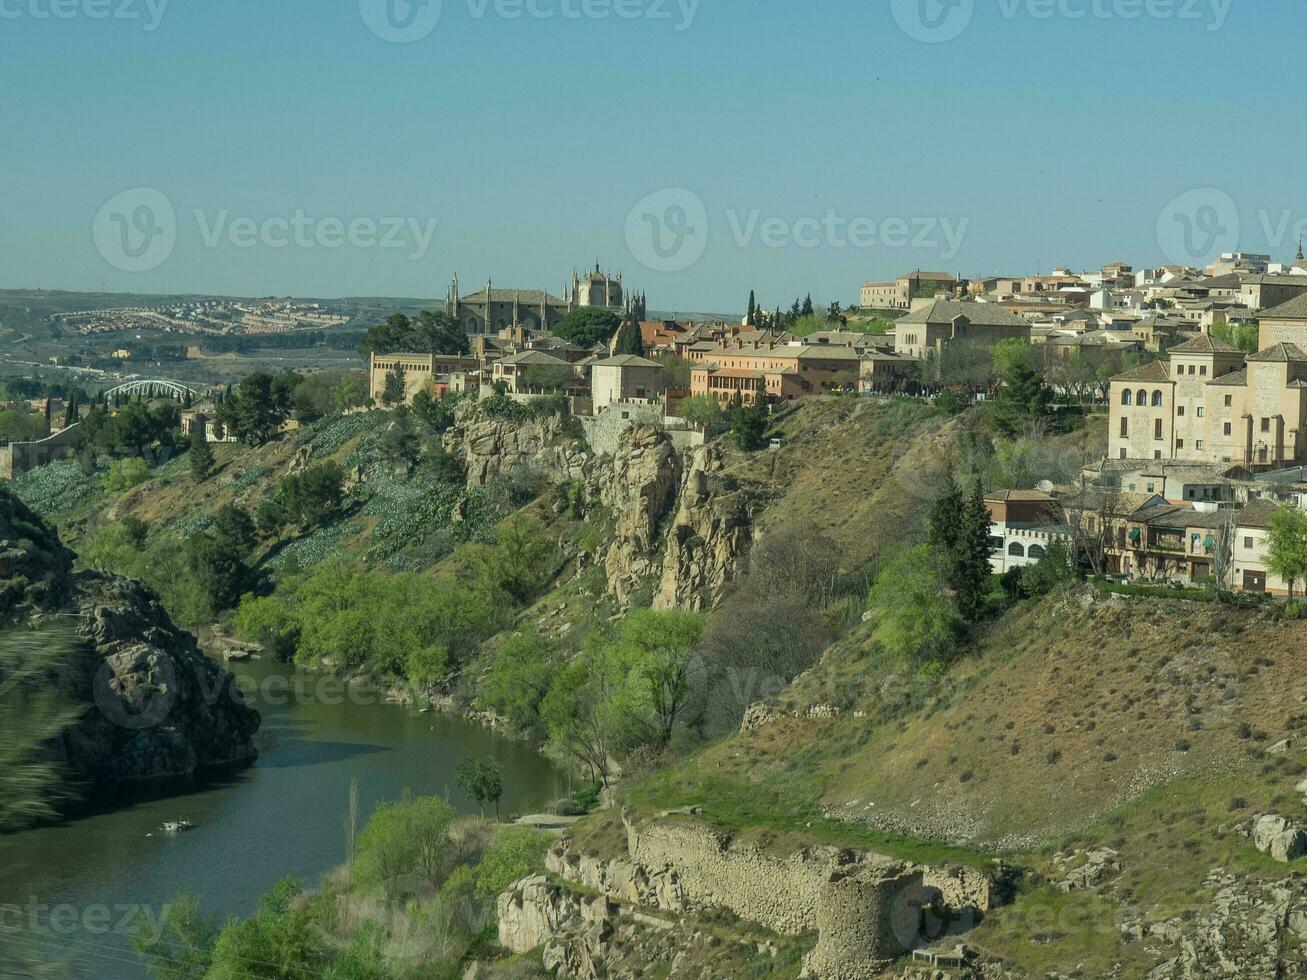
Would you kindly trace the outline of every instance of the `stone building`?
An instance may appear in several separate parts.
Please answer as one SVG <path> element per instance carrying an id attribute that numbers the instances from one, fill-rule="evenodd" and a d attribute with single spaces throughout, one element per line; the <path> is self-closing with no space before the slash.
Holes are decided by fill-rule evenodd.
<path id="1" fill-rule="evenodd" d="M 590 364 L 592 401 L 595 412 L 613 403 L 628 401 L 643 401 L 657 398 L 664 388 L 664 367 L 655 361 L 633 355 L 620 355 L 595 361 Z"/>
<path id="2" fill-rule="evenodd" d="M 479 364 L 477 358 L 449 355 L 406 353 L 395 353 L 384 355 L 372 353 L 370 365 L 370 396 L 377 405 L 382 404 L 387 377 L 393 372 L 401 372 L 405 386 L 405 403 L 410 405 L 417 393 L 435 382 L 439 378 L 462 372 L 478 370 Z"/>
<path id="3" fill-rule="evenodd" d="M 1032 330 L 1028 321 L 994 304 L 939 300 L 912 312 L 896 321 L 894 328 L 894 352 L 922 359 L 931 354 L 938 356 L 946 345 L 957 342 L 970 342 L 988 347 L 1009 338 L 1030 339 Z"/>
<path id="4" fill-rule="evenodd" d="M 565 299 L 537 289 L 497 288 L 488 279 L 484 289 L 466 296 L 460 294 L 457 274 L 452 279 L 445 303 L 445 312 L 458 321 L 469 335 L 492 334 L 518 325 L 530 332 L 549 331 L 569 313 L 579 308 L 600 308 L 620 315 L 634 308 L 642 320 L 646 314 L 646 296 L 642 293 L 628 293 L 624 287 L 621 273 L 604 273 L 597 263 L 594 270 L 583 275 L 573 274 L 571 284 L 564 289 Z"/>
<path id="5" fill-rule="evenodd" d="M 1125 459 L 1146 459 L 1239 464 L 1259 471 L 1307 462 L 1307 352 L 1293 343 L 1277 343 L 1247 358 L 1235 348 L 1205 335 L 1171 349 L 1167 361 L 1157 361 L 1117 376 L 1111 383 L 1110 455 Z"/>
<path id="6" fill-rule="evenodd" d="M 869 282 L 862 285 L 860 292 L 860 306 L 866 309 L 911 309 L 913 301 L 917 299 L 932 299 L 939 293 L 950 295 L 965 288 L 965 283 L 949 273 L 915 271 L 901 276 L 890 282 Z"/>
<path id="7" fill-rule="evenodd" d="M 1264 349 L 1280 343 L 1292 343 L 1307 350 L 1307 292 L 1259 315 L 1259 348 Z"/>

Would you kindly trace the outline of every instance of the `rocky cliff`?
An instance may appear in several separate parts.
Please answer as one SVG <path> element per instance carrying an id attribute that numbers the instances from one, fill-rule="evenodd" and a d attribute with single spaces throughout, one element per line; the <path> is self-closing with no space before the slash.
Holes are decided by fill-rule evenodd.
<path id="1" fill-rule="evenodd" d="M 622 608 L 645 586 L 654 587 L 658 608 L 710 608 L 746 565 L 755 530 L 755 519 L 767 496 L 758 488 L 744 486 L 722 472 L 722 450 L 714 445 L 697 450 L 689 466 L 664 432 L 647 423 L 633 423 L 621 434 L 613 453 L 597 454 L 569 432 L 567 420 L 554 416 L 518 421 L 487 416 L 474 405 L 460 407 L 457 424 L 445 434 L 445 450 L 463 466 L 469 490 L 526 468 L 553 484 L 573 483 L 582 486 L 587 504 L 602 506 L 614 523 L 600 559 L 607 575 L 608 591 Z"/>
<path id="2" fill-rule="evenodd" d="M 49 680 L 84 710 L 52 749 L 77 777 L 100 783 L 127 783 L 190 775 L 201 769 L 248 762 L 257 755 L 252 739 L 261 722 L 257 712 L 243 703 L 229 673 L 200 652 L 194 637 L 175 626 L 154 595 L 144 585 L 117 576 L 72 571 L 72 553 L 63 547 L 54 531 L 6 490 L 0 489 L 0 605 L 7 628 L 43 628 L 71 623 L 80 641 L 71 660 L 53 667 Z"/>

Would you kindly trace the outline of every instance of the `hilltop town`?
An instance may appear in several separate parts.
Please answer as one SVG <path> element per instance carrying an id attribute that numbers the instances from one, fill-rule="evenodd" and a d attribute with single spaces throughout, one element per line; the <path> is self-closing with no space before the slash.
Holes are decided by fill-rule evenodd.
<path id="1" fill-rule="evenodd" d="M 859 305 L 747 298 L 747 313 L 733 318 L 650 318 L 647 296 L 598 266 L 572 275 L 561 294 L 487 285 L 368 321 L 343 366 L 252 371 L 232 381 L 140 376 L 103 383 L 10 379 L 0 453 L 7 553 L 24 558 L 7 600 L 11 621 L 35 625 L 81 596 L 82 616 L 115 623 L 112 602 L 150 622 L 170 663 L 216 662 L 265 664 L 378 685 L 410 712 L 439 712 L 541 751 L 580 788 L 508 823 L 452 823 L 447 801 L 394 803 L 411 837 L 360 837 L 359 871 L 302 883 L 221 935 L 266 927 L 260 957 L 303 915 L 321 931 L 297 949 L 317 971 L 338 967 L 366 937 L 383 976 L 638 977 L 653 962 L 675 977 L 939 978 L 1295 976 L 1305 969 L 1303 870 L 1307 861 L 1307 720 L 1302 617 L 1307 580 L 1307 263 L 1232 253 L 1206 269 L 1104 270 L 978 281 L 923 271 L 862 287 Z M 228 704 L 215 719 L 189 697 L 171 716 L 200 752 L 174 752 L 169 772 L 253 756 L 255 720 Z M 459 791 L 484 809 L 505 791 L 493 757 L 459 772 Z M 127 693 L 159 689 L 155 668 L 114 653 Z M 397 884 L 386 847 L 415 861 L 439 838 L 442 860 Z M 196 949 L 207 970 L 239 962 L 216 933 Z M 158 967 L 179 934 L 165 932 L 135 948 Z M 400 909 L 449 918 L 414 935 Z M 109 781 L 136 784 L 150 762 L 137 756 Z M 97 743 L 68 757 L 91 771 L 107 751 Z M 131 641 L 116 625 L 105 650 Z"/>

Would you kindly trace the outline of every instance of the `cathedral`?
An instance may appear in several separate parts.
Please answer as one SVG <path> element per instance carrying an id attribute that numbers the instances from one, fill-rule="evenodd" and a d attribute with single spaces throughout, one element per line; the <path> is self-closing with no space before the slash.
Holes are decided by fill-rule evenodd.
<path id="1" fill-rule="evenodd" d="M 642 321 L 646 315 L 646 299 L 643 293 L 627 293 L 623 286 L 621 272 L 613 274 L 602 272 L 597 262 L 594 270 L 583 275 L 574 272 L 570 285 L 564 287 L 565 299 L 541 290 L 495 288 L 489 279 L 484 289 L 466 296 L 460 296 L 457 274 L 453 277 L 445 305 L 446 312 L 460 323 L 468 334 L 492 334 L 516 324 L 530 330 L 551 329 L 565 316 L 574 310 L 587 307 L 601 308 L 624 317 L 633 312 Z"/>

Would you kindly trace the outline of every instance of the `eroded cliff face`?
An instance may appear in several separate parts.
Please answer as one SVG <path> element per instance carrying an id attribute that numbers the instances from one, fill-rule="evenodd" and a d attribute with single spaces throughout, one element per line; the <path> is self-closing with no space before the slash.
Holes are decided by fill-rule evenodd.
<path id="1" fill-rule="evenodd" d="M 474 403 L 459 408 L 456 425 L 446 432 L 443 440 L 445 451 L 460 462 L 465 472 L 468 490 L 480 487 L 521 467 L 528 467 L 540 473 L 552 482 L 566 482 L 585 479 L 592 456 L 585 446 L 568 433 L 566 420 L 558 416 L 549 416 L 521 422 L 485 416 Z"/>
<path id="2" fill-rule="evenodd" d="M 574 483 L 582 485 L 587 503 L 601 505 L 613 519 L 613 532 L 598 558 L 607 575 L 608 592 L 625 609 L 642 588 L 654 587 L 656 608 L 710 609 L 747 565 L 757 514 L 767 499 L 759 488 L 746 488 L 723 473 L 721 448 L 711 446 L 698 449 L 688 465 L 666 434 L 650 424 L 634 423 L 623 433 L 613 454 L 597 455 L 570 434 L 565 420 L 555 417 L 518 422 L 481 416 L 474 405 L 460 409 L 458 424 L 445 435 L 445 450 L 463 465 L 470 490 L 524 466 L 531 469 L 553 484 Z"/>
<path id="3" fill-rule="evenodd" d="M 201 769 L 247 762 L 257 755 L 252 738 L 260 725 L 259 713 L 243 703 L 228 671 L 201 654 L 194 637 L 175 626 L 154 595 L 142 584 L 118 576 L 72 571 L 72 556 L 51 528 L 6 490 L 0 490 L 0 569 L 6 577 L 0 587 L 0 603 L 8 628 L 47 628 L 71 625 L 79 641 L 68 661 L 51 666 L 48 680 L 84 709 L 53 748 L 76 776 L 98 783 L 127 783 L 190 775 Z"/>
<path id="4" fill-rule="evenodd" d="M 669 529 L 660 582 L 654 601 L 654 607 L 660 609 L 678 608 L 699 611 L 712 608 L 723 595 L 729 585 L 745 571 L 754 539 L 756 519 L 767 498 L 760 488 L 744 486 L 736 479 L 722 472 L 721 448 L 710 445 L 698 449 L 683 483 L 677 510 Z"/>

